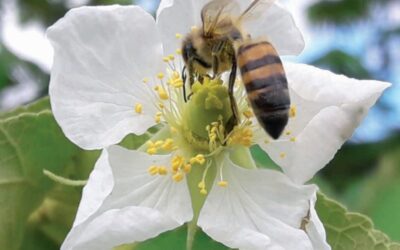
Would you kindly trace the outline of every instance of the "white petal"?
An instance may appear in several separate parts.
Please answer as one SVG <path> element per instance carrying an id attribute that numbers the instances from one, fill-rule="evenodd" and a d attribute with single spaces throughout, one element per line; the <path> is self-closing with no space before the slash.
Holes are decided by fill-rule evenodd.
<path id="1" fill-rule="evenodd" d="M 162 0 L 158 9 L 156 21 L 163 41 L 164 51 L 166 55 L 175 53 L 176 49 L 181 48 L 182 40 L 176 38 L 176 34 L 180 34 L 184 35 L 189 33 L 192 26 L 201 26 L 201 20 L 200 15 L 202 6 L 209 1 L 207 0 Z"/>
<path id="2" fill-rule="evenodd" d="M 234 165 L 230 160 L 226 159 L 223 169 L 223 178 L 229 183 L 228 187 L 222 188 L 215 184 L 208 197 L 200 214 L 198 224 L 209 236 L 232 248 L 255 250 L 274 249 L 312 249 L 310 240 L 304 231 L 299 229 L 302 219 L 307 213 L 309 206 L 309 201 L 315 191 L 315 186 L 300 186 L 292 184 L 286 176 L 276 171 L 264 170 L 247 170 Z"/>
<path id="3" fill-rule="evenodd" d="M 274 45 L 275 49 L 278 51 L 279 55 L 297 55 L 301 53 L 304 48 L 305 44 L 302 34 L 295 23 L 292 15 L 286 8 L 276 1 L 274 4 L 261 4 L 256 11 L 261 14 L 257 18 L 253 18 L 251 22 L 245 23 L 245 28 L 247 32 L 249 32 L 254 39 L 265 38 Z M 247 5 L 252 1 L 247 0 L 245 1 L 240 1 L 242 6 Z M 268 3 L 272 1 L 264 1 Z"/>
<path id="4" fill-rule="evenodd" d="M 315 205 L 317 198 L 316 193 L 312 199 L 311 198 L 310 213 L 310 220 L 308 224 L 307 222 L 305 229 L 313 245 L 313 249 L 320 250 L 331 250 L 331 248 L 327 242 L 326 239 L 326 234 L 325 229 L 317 214 L 315 209 Z"/>
<path id="5" fill-rule="evenodd" d="M 98 210 L 105 199 L 110 193 L 113 187 L 114 183 L 111 168 L 109 164 L 108 155 L 107 150 L 103 150 L 99 158 L 96 163 L 94 168 L 90 175 L 88 182 L 83 189 L 82 196 L 74 223 L 74 227 L 75 226 L 80 224 L 86 220 L 93 214 Z"/>
<path id="6" fill-rule="evenodd" d="M 108 156 L 114 179 L 114 186 L 112 191 L 102 203 L 101 207 L 87 219 L 79 224 L 74 226 L 64 242 L 62 248 L 71 250 L 84 249 L 110 249 L 121 244 L 145 240 L 156 236 L 165 231 L 173 229 L 192 219 L 193 215 L 190 197 L 186 182 L 174 183 L 170 176 L 150 176 L 147 172 L 148 167 L 152 165 L 168 165 L 171 156 L 150 156 L 144 153 L 136 151 L 130 151 L 117 146 L 113 146 L 108 149 Z"/>
<path id="7" fill-rule="evenodd" d="M 282 135 L 280 140 L 265 144 L 262 140 L 258 140 L 261 146 L 278 165 L 282 167 L 285 173 L 297 183 L 303 183 L 312 178 L 315 173 L 326 165 L 334 156 L 337 151 L 342 145 L 353 133 L 370 108 L 377 100 L 384 90 L 389 87 L 390 83 L 369 80 L 363 81 L 349 78 L 310 66 L 286 63 L 285 67 L 290 87 L 292 103 L 297 109 L 297 114 L 295 118 L 290 119 L 286 129 L 291 135 Z M 288 138 L 295 138 L 295 142 L 291 142 Z"/>
<path id="8" fill-rule="evenodd" d="M 150 103 L 149 87 L 145 87 L 142 82 L 142 78 L 154 76 L 160 71 L 162 63 L 162 46 L 157 31 L 154 19 L 147 13 L 139 7 L 106 6 L 101 7 L 84 7 L 72 10 L 48 30 L 47 34 L 55 50 L 55 54 L 49 91 L 54 115 L 67 137 L 82 148 L 89 149 L 103 148 L 117 143 L 126 135 L 130 133 L 141 134 L 154 124 L 155 107 Z M 137 103 L 141 103 L 143 107 L 143 114 L 137 114 L 134 110 Z"/>

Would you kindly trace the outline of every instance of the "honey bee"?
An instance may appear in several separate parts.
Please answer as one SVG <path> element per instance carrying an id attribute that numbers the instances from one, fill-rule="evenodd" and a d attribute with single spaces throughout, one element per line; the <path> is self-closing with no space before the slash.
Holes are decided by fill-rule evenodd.
<path id="1" fill-rule="evenodd" d="M 182 54 L 185 64 L 184 72 L 188 73 L 190 87 L 194 82 L 196 78 L 200 80 L 210 72 L 213 72 L 212 78 L 218 77 L 223 73 L 230 70 L 228 91 L 233 115 L 226 127 L 229 132 L 240 122 L 240 118 L 233 91 L 237 73 L 237 68 L 239 67 L 249 101 L 259 122 L 266 132 L 274 139 L 278 139 L 288 122 L 290 103 L 287 80 L 282 62 L 272 44 L 265 39 L 252 39 L 250 35 L 246 33 L 242 27 L 244 21 L 255 14 L 257 7 L 263 4 L 271 5 L 275 0 L 253 0 L 243 12 L 239 13 L 239 4 L 233 0 L 212 0 L 203 7 L 201 13 L 202 27 L 193 30 L 185 37 L 182 47 Z M 184 79 L 186 83 L 186 73 Z M 185 101 L 186 95 L 184 90 Z"/>

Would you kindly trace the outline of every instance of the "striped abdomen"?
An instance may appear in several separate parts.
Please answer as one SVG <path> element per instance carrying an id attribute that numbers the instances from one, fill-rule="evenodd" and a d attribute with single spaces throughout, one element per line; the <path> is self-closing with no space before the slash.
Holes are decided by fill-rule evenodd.
<path id="1" fill-rule="evenodd" d="M 239 47 L 237 56 L 238 64 L 240 68 L 243 81 L 251 104 L 254 112 L 259 122 L 263 127 L 265 131 L 275 139 L 279 137 L 283 131 L 288 121 L 290 105 L 290 97 L 289 97 L 287 81 L 282 63 L 276 51 L 270 43 L 264 41 L 262 42 L 247 43 Z"/>

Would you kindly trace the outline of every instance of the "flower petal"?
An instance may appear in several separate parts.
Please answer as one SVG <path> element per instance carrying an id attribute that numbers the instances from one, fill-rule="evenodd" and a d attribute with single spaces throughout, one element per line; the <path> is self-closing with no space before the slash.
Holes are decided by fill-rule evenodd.
<path id="1" fill-rule="evenodd" d="M 62 249 L 110 249 L 121 244 L 145 240 L 156 236 L 165 231 L 173 229 L 192 219 L 193 215 L 189 192 L 185 182 L 175 183 L 171 178 L 164 176 L 150 176 L 147 171 L 149 165 L 165 165 L 169 163 L 171 156 L 152 156 L 136 151 L 130 151 L 118 146 L 113 146 L 108 149 L 108 158 L 114 179 L 114 186 L 112 192 L 105 198 L 97 211 L 85 220 L 75 224 L 63 244 Z"/>
<path id="2" fill-rule="evenodd" d="M 141 134 L 155 124 L 154 117 L 156 109 L 151 102 L 150 88 L 145 86 L 142 82 L 142 78 L 154 76 L 161 70 L 162 62 L 162 46 L 157 31 L 154 19 L 147 13 L 139 7 L 105 6 L 101 7 L 84 7 L 71 10 L 65 17 L 49 28 L 47 34 L 55 50 L 55 54 L 49 91 L 51 99 L 52 109 L 56 119 L 68 138 L 81 147 L 88 149 L 97 149 L 118 143 L 124 136 L 130 133 Z M 142 104 L 143 109 L 141 114 L 135 112 L 135 104 Z"/>
<path id="3" fill-rule="evenodd" d="M 208 197 L 200 214 L 198 225 L 211 237 L 232 248 L 257 250 L 272 249 L 312 249 L 310 240 L 304 231 L 299 229 L 302 219 L 307 213 L 309 206 L 309 201 L 317 188 L 313 186 L 300 186 L 292 184 L 286 176 L 276 171 L 266 170 L 246 170 L 235 165 L 227 158 L 223 166 L 223 179 L 228 182 L 228 187 L 222 188 L 215 184 Z"/>
<path id="4" fill-rule="evenodd" d="M 180 34 L 184 35 L 189 33 L 192 26 L 201 25 L 201 20 L 200 15 L 202 6 L 204 6 L 209 0 L 162 0 L 158 8 L 156 22 L 163 41 L 164 52 L 166 55 L 175 53 L 176 49 L 180 49 L 181 47 L 182 40 L 176 38 L 176 34 Z"/>
<path id="5" fill-rule="evenodd" d="M 250 33 L 253 38 L 257 39 L 262 38 L 266 39 L 273 44 L 279 55 L 297 55 L 301 53 L 305 46 L 305 43 L 302 35 L 295 23 L 292 15 L 284 6 L 277 1 L 271 5 L 269 1 L 264 1 L 265 5 L 262 1 L 255 11 L 259 13 L 257 17 L 249 20 L 249 22 L 245 22 L 245 28 L 246 32 Z M 243 10 L 253 1 L 250 0 L 240 1 Z"/>
<path id="6" fill-rule="evenodd" d="M 306 65 L 286 63 L 285 67 L 291 93 L 292 105 L 296 107 L 296 116 L 290 119 L 285 132 L 279 140 L 267 143 L 263 140 L 259 140 L 260 145 L 278 165 L 282 167 L 285 173 L 293 180 L 298 183 L 305 183 L 319 170 L 327 164 L 346 140 L 350 138 L 356 128 L 367 113 L 370 107 L 374 104 L 385 89 L 389 87 L 390 83 L 369 80 L 363 81 L 349 78 L 310 66 Z"/>
<path id="7" fill-rule="evenodd" d="M 329 245 L 326 240 L 326 234 L 325 229 L 316 212 L 315 208 L 315 204 L 317 199 L 317 195 L 315 193 L 313 197 L 311 200 L 310 211 L 310 215 L 309 222 L 306 224 L 305 229 L 313 245 L 313 249 L 324 250 L 331 250 L 331 247 Z"/>
<path id="8" fill-rule="evenodd" d="M 101 205 L 107 196 L 111 193 L 114 183 L 111 168 L 109 164 L 108 158 L 108 154 L 107 150 L 103 150 L 99 158 L 96 163 L 94 168 L 90 175 L 88 182 L 83 189 L 82 196 L 74 223 L 74 227 L 75 226 L 80 224 L 86 220 L 99 209 Z"/>

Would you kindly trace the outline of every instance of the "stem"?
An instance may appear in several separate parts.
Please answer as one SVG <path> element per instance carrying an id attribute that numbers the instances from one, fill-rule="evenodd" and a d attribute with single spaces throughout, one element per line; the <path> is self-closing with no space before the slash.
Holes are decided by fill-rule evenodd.
<path id="1" fill-rule="evenodd" d="M 186 246 L 186 250 L 192 250 L 195 236 L 198 230 L 197 223 L 198 222 L 193 220 L 187 224 L 187 237 Z"/>

